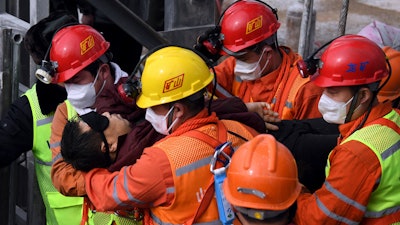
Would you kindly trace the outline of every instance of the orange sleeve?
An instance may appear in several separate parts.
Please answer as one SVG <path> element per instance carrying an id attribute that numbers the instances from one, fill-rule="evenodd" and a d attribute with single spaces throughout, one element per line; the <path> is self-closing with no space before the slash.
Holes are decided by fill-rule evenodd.
<path id="1" fill-rule="evenodd" d="M 146 149 L 136 163 L 130 166 L 125 166 L 119 171 L 112 173 L 105 169 L 93 169 L 85 175 L 86 189 L 88 197 L 97 210 L 102 211 L 106 211 L 118 209 L 124 209 L 123 205 L 131 207 L 154 207 L 162 205 L 166 206 L 170 204 L 174 197 L 174 193 L 168 193 L 167 190 L 174 187 L 172 173 L 168 159 L 164 152 L 157 148 L 151 147 Z"/>
<path id="2" fill-rule="evenodd" d="M 60 143 L 63 131 L 64 128 L 67 122 L 68 118 L 67 106 L 65 102 L 58 106 L 55 112 L 51 127 L 50 146 L 52 153 L 52 157 L 54 158 L 58 155 L 60 154 Z"/>
<path id="3" fill-rule="evenodd" d="M 62 136 L 63 130 L 67 122 L 68 118 L 67 108 L 66 103 L 63 103 L 58 106 L 54 116 L 51 128 L 50 146 L 51 148 L 53 159 L 53 163 L 51 171 L 51 176 L 54 187 L 61 193 L 67 196 L 82 196 L 86 194 L 84 184 L 84 178 L 81 171 L 76 170 L 69 164 L 63 161 L 60 150 L 60 144 Z"/>
<path id="4" fill-rule="evenodd" d="M 355 141 L 350 141 L 342 145 L 336 147 L 329 156 L 331 165 L 330 172 L 322 187 L 313 194 L 307 193 L 302 193 L 297 200 L 297 208 L 295 220 L 296 224 L 300 225 L 339 224 L 358 224 L 363 218 L 368 201 L 377 181 L 381 175 L 381 169 L 379 161 L 374 152 L 362 143 Z"/>
<path id="5" fill-rule="evenodd" d="M 216 74 L 218 84 L 228 92 L 231 94 L 233 93 L 232 91 L 234 75 L 234 71 L 235 61 L 234 57 L 228 57 L 221 62 L 221 63 L 214 67 Z M 226 97 L 221 93 L 217 91 L 216 96 L 219 97 Z M 213 81 L 211 84 L 213 85 Z"/>
<path id="6" fill-rule="evenodd" d="M 83 172 L 82 172 L 73 168 L 71 164 L 67 163 L 61 158 L 60 158 L 54 162 L 52 167 L 51 174 L 52 181 L 57 190 L 64 195 L 69 196 L 82 196 L 86 195 L 84 176 L 83 178 Z"/>
<path id="7" fill-rule="evenodd" d="M 301 87 L 296 95 L 294 103 L 294 110 L 295 114 L 293 118 L 294 119 L 306 119 L 319 118 L 323 115 L 319 112 L 318 107 L 319 100 L 321 95 L 323 91 L 323 89 L 315 85 L 313 82 L 310 81 L 306 83 Z"/>

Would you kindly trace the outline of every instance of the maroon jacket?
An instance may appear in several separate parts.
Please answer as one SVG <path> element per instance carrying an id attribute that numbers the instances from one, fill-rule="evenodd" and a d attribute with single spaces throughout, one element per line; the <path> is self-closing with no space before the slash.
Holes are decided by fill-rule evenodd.
<path id="1" fill-rule="evenodd" d="M 120 147 L 116 161 L 108 168 L 111 171 L 118 171 L 124 166 L 134 164 L 141 155 L 145 147 L 152 146 L 157 141 L 165 136 L 155 131 L 150 123 L 144 119 L 145 111 L 144 109 L 137 108 L 135 112 L 131 113 L 136 115 L 141 114 L 141 118 L 135 117 L 131 117 L 135 120 L 130 120 L 133 128 L 131 132 L 126 136 L 125 140 Z M 247 111 L 247 108 L 243 102 L 236 97 L 226 99 L 213 101 L 211 105 L 211 109 L 216 112 L 217 116 L 221 119 L 235 120 L 243 123 L 251 127 L 260 133 L 262 133 L 266 131 L 265 123 L 258 114 Z"/>

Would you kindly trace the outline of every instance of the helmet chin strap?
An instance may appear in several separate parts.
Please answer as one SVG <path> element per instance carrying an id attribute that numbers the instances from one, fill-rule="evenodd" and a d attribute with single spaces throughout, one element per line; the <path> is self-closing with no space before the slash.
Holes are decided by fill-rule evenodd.
<path id="1" fill-rule="evenodd" d="M 373 104 L 376 97 L 378 93 L 382 88 L 388 81 L 389 80 L 392 73 L 392 70 L 391 65 L 388 59 L 389 58 L 386 58 L 386 62 L 388 66 L 389 70 L 388 76 L 384 83 L 381 85 L 380 86 L 380 82 L 376 82 L 369 85 L 369 87 L 372 92 L 372 99 L 369 104 L 367 110 L 367 112 L 363 120 L 362 121 L 352 133 L 356 131 L 362 127 L 365 123 L 372 109 Z M 354 97 L 350 107 L 349 112 L 346 117 L 345 122 L 345 123 L 349 122 L 354 112 L 355 103 L 354 98 L 356 98 L 358 97 L 359 89 L 358 87 L 357 92 Z"/>
<path id="2" fill-rule="evenodd" d="M 359 93 L 360 88 L 358 87 L 355 94 L 354 93 L 353 98 L 351 102 L 350 107 L 345 119 L 344 123 L 346 123 L 350 122 L 354 112 L 356 108 L 356 105 Z"/>
<path id="3" fill-rule="evenodd" d="M 376 91 L 372 91 L 372 98 L 368 105 L 367 112 L 366 110 L 366 114 L 361 122 L 352 132 L 353 133 L 363 127 L 372 109 L 373 104 L 378 92 Z M 349 112 L 346 117 L 345 122 L 345 123 L 349 122 L 355 110 L 355 103 L 354 98 L 357 98 L 359 93 L 359 89 L 360 89 L 359 87 L 356 94 L 355 94 L 349 110 Z"/>

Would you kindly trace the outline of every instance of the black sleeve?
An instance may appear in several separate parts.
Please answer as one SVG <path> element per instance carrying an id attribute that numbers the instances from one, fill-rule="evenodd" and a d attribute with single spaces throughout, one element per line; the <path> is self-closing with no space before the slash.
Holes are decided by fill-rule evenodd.
<path id="1" fill-rule="evenodd" d="M 28 151 L 32 149 L 33 141 L 33 121 L 31 109 L 28 100 L 26 96 L 22 96 L 15 101 L 11 106 L 0 122 L 0 167 L 4 167 L 9 165 L 13 161 L 18 158 L 21 154 Z"/>
<path id="2" fill-rule="evenodd" d="M 328 123 L 321 118 L 315 118 L 317 119 L 294 120 L 285 120 L 279 123 L 279 130 L 271 132 L 280 142 L 287 146 L 292 153 L 296 161 L 298 168 L 300 182 L 308 188 L 312 192 L 320 188 L 325 178 L 325 167 L 329 153 L 336 146 L 336 142 L 339 135 L 338 125 Z"/>

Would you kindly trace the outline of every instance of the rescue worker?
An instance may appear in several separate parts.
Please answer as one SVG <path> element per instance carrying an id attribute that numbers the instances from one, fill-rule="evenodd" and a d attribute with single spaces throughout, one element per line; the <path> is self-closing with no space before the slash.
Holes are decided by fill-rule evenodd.
<path id="1" fill-rule="evenodd" d="M 49 53 L 50 57 L 49 64 L 53 65 L 46 79 L 54 83 L 64 83 L 67 93 L 67 101 L 57 107 L 51 130 L 50 145 L 54 162 L 52 166 L 51 176 L 54 186 L 63 194 L 69 196 L 85 196 L 84 179 L 81 172 L 76 170 L 69 164 L 64 161 L 60 153 L 60 144 L 62 132 L 67 120 L 79 115 L 89 121 L 95 121 L 96 129 L 103 131 L 108 127 L 109 121 L 107 117 L 97 113 L 108 112 L 112 114 L 118 114 L 131 121 L 137 121 L 143 118 L 144 111 L 136 110 L 136 105 L 126 103 L 120 98 L 117 89 L 118 85 L 126 81 L 128 74 L 121 70 L 119 66 L 111 61 L 112 53 L 108 51 L 109 44 L 98 31 L 87 25 L 80 24 L 61 29 L 54 35 Z M 133 219 L 111 212 L 99 212 L 93 213 L 86 198 L 82 221 L 91 224 L 128 224 L 137 223 Z M 156 132 L 150 132 L 142 136 L 144 140 L 151 139 L 156 136 Z M 132 151 L 130 155 L 119 155 L 123 157 L 140 156 L 141 152 Z M 110 166 L 111 162 L 107 162 L 104 167 Z"/>
<path id="2" fill-rule="evenodd" d="M 207 31 L 206 37 L 214 37 L 208 39 L 203 36 L 199 37 L 196 48 L 227 56 L 215 68 L 217 75 L 217 97 L 238 96 L 245 102 L 265 102 L 270 104 L 270 109 L 278 114 L 279 119 L 300 119 L 321 117 L 317 105 L 322 89 L 316 86 L 307 78 L 301 77 L 296 65 L 301 58 L 298 54 L 293 52 L 290 48 L 278 45 L 277 34 L 280 24 L 277 19 L 277 11 L 262 1 L 248 0 L 242 0 L 235 2 L 224 11 L 216 28 L 212 31 Z"/>
<path id="3" fill-rule="evenodd" d="M 141 91 L 135 104 L 142 108 L 146 108 L 146 118 L 158 132 L 167 136 L 150 147 L 145 149 L 140 159 L 133 165 L 124 167 L 118 172 L 111 173 L 104 169 L 93 169 L 85 175 L 85 184 L 87 195 L 97 210 L 124 209 L 134 207 L 149 208 L 143 224 L 152 224 L 215 223 L 219 222 L 217 204 L 214 197 L 213 189 L 208 189 L 213 180 L 209 166 L 210 160 L 214 154 L 214 150 L 219 144 L 230 141 L 235 148 L 259 134 L 253 129 L 236 121 L 226 120 L 219 120 L 215 113 L 209 113 L 205 103 L 206 86 L 213 80 L 213 76 L 204 60 L 192 50 L 175 46 L 167 46 L 150 53 L 146 59 L 140 81 Z"/>
<path id="4" fill-rule="evenodd" d="M 296 201 L 298 206 L 295 219 L 296 224 L 394 224 L 400 222 L 400 199 L 397 195 L 400 187 L 400 181 L 398 177 L 398 171 L 400 160 L 399 142 L 400 138 L 400 111 L 392 108 L 391 102 L 378 103 L 377 95 L 384 84 L 380 84 L 381 80 L 389 75 L 389 65 L 384 52 L 377 44 L 364 37 L 357 35 L 345 35 L 334 40 L 323 53 L 318 64 L 320 67 L 312 79 L 315 84 L 324 88 L 318 107 L 327 122 L 339 124 L 340 135 L 337 146 L 332 150 L 328 158 L 326 169 L 326 179 L 322 187 L 312 194 L 303 192 Z"/>
<path id="5" fill-rule="evenodd" d="M 386 55 L 389 60 L 391 67 L 392 73 L 390 77 L 382 80 L 382 84 L 388 79 L 387 83 L 383 86 L 379 92 L 377 97 L 380 102 L 391 101 L 394 108 L 396 108 L 400 109 L 400 52 L 388 46 L 384 46 L 383 49 Z"/>
<path id="6" fill-rule="evenodd" d="M 296 208 L 296 200 L 300 193 L 301 185 L 298 180 L 296 163 L 290 151 L 284 145 L 280 143 L 270 134 L 260 134 L 253 139 L 239 147 L 233 155 L 229 166 L 227 169 L 227 174 L 223 184 L 223 190 L 228 201 L 236 212 L 236 214 L 242 225 L 257 224 L 268 225 L 266 224 L 283 225 L 292 224 L 291 222 L 295 214 Z"/>
<path id="7" fill-rule="evenodd" d="M 82 210 L 82 198 L 67 197 L 63 196 L 56 190 L 52 184 L 50 174 L 52 159 L 51 153 L 48 145 L 53 117 L 56 107 L 66 99 L 67 94 L 64 88 L 56 84 L 47 85 L 37 80 L 35 84 L 13 103 L 0 123 L 0 167 L 6 166 L 19 157 L 23 153 L 32 150 L 34 158 L 35 172 L 39 188 L 45 208 L 45 217 L 43 222 L 49 225 L 74 224 L 79 224 L 80 220 L 79 216 Z M 24 39 L 24 46 L 34 62 L 39 66 L 46 57 L 46 52 L 49 47 L 53 34 L 59 29 L 64 26 L 79 23 L 76 19 L 63 11 L 56 11 L 29 28 L 26 33 Z M 78 207 L 69 207 L 69 203 L 78 205 Z"/>
<path id="8" fill-rule="evenodd" d="M 278 124 L 280 130 L 274 131 L 269 131 L 273 136 L 291 150 L 296 160 L 299 171 L 299 181 L 312 192 L 313 192 L 321 187 L 325 179 L 325 170 L 324 170 L 329 153 L 337 145 L 337 138 L 339 135 L 338 124 L 328 123 L 326 121 L 318 119 L 306 119 L 304 120 L 284 120 Z M 380 90 L 377 97 L 380 102 L 391 101 L 394 108 L 399 108 L 400 84 L 399 78 L 400 68 L 397 62 L 400 58 L 400 53 L 389 47 L 384 47 L 383 49 L 392 67 L 392 74 L 389 80 Z M 380 83 L 386 82 L 386 77 Z"/>
<path id="9" fill-rule="evenodd" d="M 64 127 L 68 120 L 78 115 L 90 124 L 95 125 L 94 129 L 100 133 L 104 133 L 109 124 L 108 119 L 100 114 L 106 112 L 113 114 L 119 114 L 132 124 L 132 130 L 124 141 L 121 141 L 116 161 L 108 161 L 102 164 L 95 162 L 85 166 L 106 168 L 110 171 L 120 170 L 124 166 L 133 164 L 140 156 L 144 148 L 153 144 L 164 136 L 152 128 L 151 124 L 144 120 L 146 110 L 137 108 L 134 102 L 125 102 L 117 88 L 128 80 L 127 74 L 120 69 L 117 64 L 110 62 L 109 44 L 95 29 L 86 25 L 76 25 L 61 30 L 54 36 L 50 53 L 50 62 L 59 67 L 54 68 L 53 77 L 48 77 L 53 82 L 64 82 L 68 95 L 68 101 L 58 107 L 54 117 L 50 142 L 51 147 L 55 161 L 52 168 L 52 180 L 55 187 L 63 194 L 69 196 L 85 196 L 86 192 L 82 172 L 77 170 L 70 164 L 64 161 L 60 152 L 60 143 Z M 249 122 L 260 130 L 265 131 L 265 126 L 262 121 L 256 114 L 245 112 L 246 106 L 240 101 L 243 106 L 239 106 L 240 115 L 235 117 L 242 117 L 241 120 L 248 120 L 252 118 Z M 103 222 L 116 221 L 120 223 L 131 222 L 121 217 L 123 215 L 107 214 L 111 217 L 101 216 Z M 102 216 L 99 211 L 95 214 L 88 210 L 89 223 L 97 222 L 96 215 Z M 114 143 L 108 139 L 102 142 Z M 115 151 L 111 146 L 109 150 Z M 231 112 L 226 116 L 232 116 Z M 233 105 L 238 106 L 238 102 Z"/>
<path id="10" fill-rule="evenodd" d="M 384 79 L 380 82 L 386 82 L 386 85 L 382 87 L 382 88 L 378 94 L 378 100 L 381 102 L 388 101 L 386 100 L 392 101 L 394 108 L 400 108 L 400 79 L 399 81 L 400 73 L 400 65 L 399 67 L 400 59 L 400 46 L 397 42 L 398 38 L 396 37 L 400 37 L 400 29 L 383 23 L 378 21 L 374 21 L 369 24 L 358 32 L 358 34 L 367 38 L 373 41 L 381 47 L 384 51 L 391 65 L 392 73 L 389 80 Z"/>

